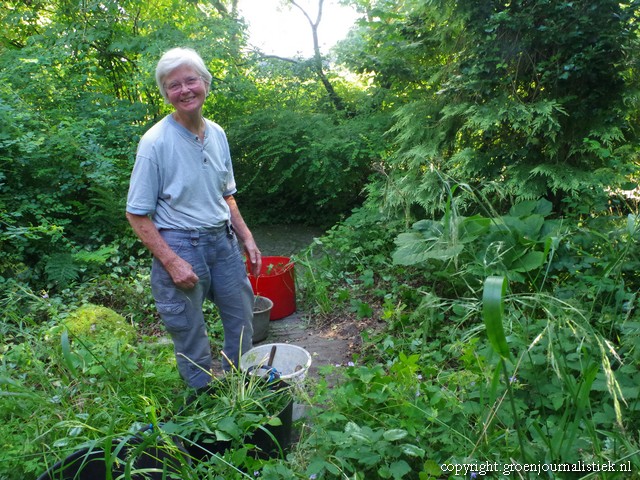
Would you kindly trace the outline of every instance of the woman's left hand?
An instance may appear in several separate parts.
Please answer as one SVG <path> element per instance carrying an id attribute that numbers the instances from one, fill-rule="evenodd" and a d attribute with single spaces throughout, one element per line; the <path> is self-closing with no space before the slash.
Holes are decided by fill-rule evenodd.
<path id="1" fill-rule="evenodd" d="M 250 273 L 256 277 L 260 274 L 262 262 L 262 256 L 252 235 L 241 215 L 233 195 L 230 195 L 223 198 L 229 206 L 231 221 L 234 231 L 242 242 L 250 265 Z"/>
<path id="2" fill-rule="evenodd" d="M 261 253 L 258 248 L 254 241 L 251 241 L 244 244 L 247 257 L 250 263 L 250 273 L 256 277 L 260 274 L 262 262 L 262 258 Z"/>

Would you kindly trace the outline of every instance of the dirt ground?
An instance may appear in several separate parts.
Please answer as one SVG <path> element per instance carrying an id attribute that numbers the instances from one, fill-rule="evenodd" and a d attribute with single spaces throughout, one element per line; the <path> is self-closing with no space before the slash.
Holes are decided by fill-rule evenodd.
<path id="1" fill-rule="evenodd" d="M 264 341 L 257 344 L 284 343 L 292 344 L 303 348 L 311 354 L 312 362 L 309 373 L 310 378 L 315 376 L 321 366 L 330 365 L 345 365 L 353 359 L 353 354 L 358 352 L 361 344 L 360 332 L 363 324 L 353 319 L 343 319 L 338 322 L 330 322 L 323 325 L 316 325 L 297 311 L 291 315 L 279 320 L 270 321 L 269 334 Z"/>
<path id="2" fill-rule="evenodd" d="M 292 314 L 279 320 L 273 320 L 269 322 L 269 331 L 267 336 L 263 341 L 256 343 L 253 347 L 275 343 L 285 343 L 295 345 L 303 348 L 311 354 L 312 362 L 308 374 L 309 379 L 317 376 L 319 367 L 330 365 L 341 365 L 346 366 L 360 350 L 362 344 L 360 332 L 371 326 L 367 322 L 358 320 L 354 318 L 343 318 L 327 321 L 320 325 L 318 321 L 310 320 L 304 313 L 297 311 Z M 213 361 L 213 373 L 218 376 L 223 374 L 220 362 Z M 167 342 L 171 341 L 166 337 Z"/>
<path id="3" fill-rule="evenodd" d="M 318 368 L 325 365 L 347 364 L 360 349 L 361 342 L 360 331 L 367 326 L 356 318 L 342 317 L 321 322 L 316 318 L 311 319 L 303 312 L 298 311 L 282 319 L 271 321 L 267 338 L 256 345 L 275 343 L 289 343 L 302 347 L 311 354 L 312 360 L 309 375 L 313 377 L 317 374 Z M 281 256 L 291 256 L 312 243 L 314 238 L 320 236 L 323 232 L 315 228 L 298 225 L 264 225 L 252 228 L 252 232 L 263 254 L 263 259 L 270 255 Z"/>

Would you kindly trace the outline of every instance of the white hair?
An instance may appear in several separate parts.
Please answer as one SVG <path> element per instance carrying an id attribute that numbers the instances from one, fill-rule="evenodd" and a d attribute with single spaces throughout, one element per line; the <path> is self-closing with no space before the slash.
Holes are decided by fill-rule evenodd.
<path id="1" fill-rule="evenodd" d="M 165 101 L 168 101 L 168 98 L 164 83 L 165 78 L 175 69 L 182 66 L 187 66 L 192 68 L 202 77 L 206 84 L 208 93 L 210 88 L 212 77 L 204 62 L 197 52 L 190 48 L 182 48 L 174 48 L 164 53 L 157 65 L 156 70 L 156 82 Z"/>

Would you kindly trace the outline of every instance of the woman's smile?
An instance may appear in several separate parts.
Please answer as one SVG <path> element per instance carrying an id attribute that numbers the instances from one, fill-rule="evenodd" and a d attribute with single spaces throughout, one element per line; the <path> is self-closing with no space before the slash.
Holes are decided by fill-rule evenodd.
<path id="1" fill-rule="evenodd" d="M 188 66 L 180 66 L 171 72 L 164 80 L 164 84 L 168 99 L 178 113 L 189 114 L 199 114 L 206 98 L 207 88 L 206 84 L 194 69 Z"/>

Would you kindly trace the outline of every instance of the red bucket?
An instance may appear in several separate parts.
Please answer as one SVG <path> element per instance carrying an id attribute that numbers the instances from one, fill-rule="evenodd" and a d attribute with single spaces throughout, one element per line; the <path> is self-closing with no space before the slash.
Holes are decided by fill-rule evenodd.
<path id="1" fill-rule="evenodd" d="M 262 258 L 262 266 L 258 278 L 249 273 L 249 278 L 255 295 L 263 296 L 269 299 L 273 302 L 273 308 L 271 309 L 270 320 L 278 320 L 290 315 L 296 311 L 295 290 L 294 264 L 288 257 L 272 256 L 266 256 Z"/>

